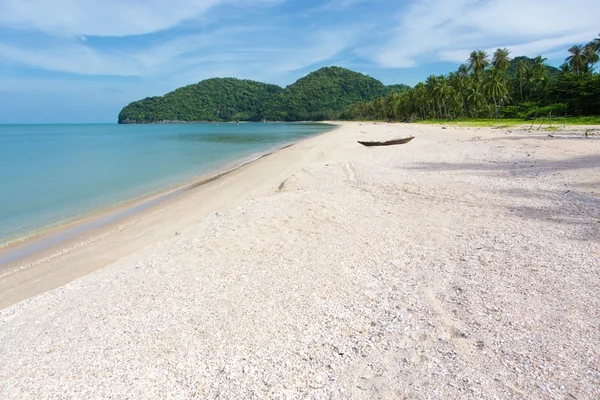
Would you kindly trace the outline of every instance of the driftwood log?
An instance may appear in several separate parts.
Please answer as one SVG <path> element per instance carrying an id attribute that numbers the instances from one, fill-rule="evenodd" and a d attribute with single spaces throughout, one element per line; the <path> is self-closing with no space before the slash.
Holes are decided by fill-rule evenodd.
<path id="1" fill-rule="evenodd" d="M 369 147 L 376 146 L 386 146 L 404 144 L 410 142 L 413 138 L 414 140 L 414 136 L 410 136 L 410 137 L 400 139 L 396 139 L 387 141 L 358 141 L 361 145 Z"/>

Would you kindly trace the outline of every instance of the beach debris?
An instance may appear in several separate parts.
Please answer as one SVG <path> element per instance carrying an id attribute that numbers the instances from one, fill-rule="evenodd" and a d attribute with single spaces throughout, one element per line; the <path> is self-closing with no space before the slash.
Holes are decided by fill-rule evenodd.
<path id="1" fill-rule="evenodd" d="M 410 136 L 410 137 L 398 139 L 395 139 L 387 141 L 358 141 L 358 143 L 364 146 L 370 147 L 377 146 L 384 146 L 395 145 L 404 144 L 410 142 L 413 138 L 414 140 L 414 136 Z"/>
<path id="2" fill-rule="evenodd" d="M 174 236 L 177 236 L 181 234 L 179 232 L 175 232 Z"/>

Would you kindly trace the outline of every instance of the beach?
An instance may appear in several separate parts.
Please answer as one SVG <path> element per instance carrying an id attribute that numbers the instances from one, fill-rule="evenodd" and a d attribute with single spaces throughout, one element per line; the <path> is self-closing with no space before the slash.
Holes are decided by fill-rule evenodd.
<path id="1" fill-rule="evenodd" d="M 585 128 L 567 126 L 554 131 L 519 128 L 480 128 L 438 125 L 343 122 L 336 130 L 300 141 L 113 224 L 88 232 L 0 271 L 0 397 L 24 399 L 63 398 L 269 398 L 360 399 L 421 398 L 444 399 L 485 398 L 591 399 L 600 397 L 600 175 L 600 130 L 585 138 Z M 415 135 L 411 142 L 397 146 L 366 148 L 357 140 L 384 140 Z"/>

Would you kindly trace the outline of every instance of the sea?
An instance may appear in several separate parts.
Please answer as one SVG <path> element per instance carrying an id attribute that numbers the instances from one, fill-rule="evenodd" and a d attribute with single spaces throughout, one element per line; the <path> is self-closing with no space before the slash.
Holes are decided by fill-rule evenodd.
<path id="1" fill-rule="evenodd" d="M 168 189 L 241 160 L 270 151 L 301 139 L 331 130 L 333 125 L 310 123 L 215 123 L 209 124 L 162 124 L 140 125 L 96 124 L 64 124 L 0 125 L 0 245 L 44 231 L 94 214 Z"/>

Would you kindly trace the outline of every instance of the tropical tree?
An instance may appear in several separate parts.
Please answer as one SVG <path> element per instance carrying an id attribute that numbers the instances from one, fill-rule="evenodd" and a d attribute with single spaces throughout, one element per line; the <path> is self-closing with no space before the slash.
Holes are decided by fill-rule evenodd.
<path id="1" fill-rule="evenodd" d="M 519 57 L 515 60 L 510 60 L 508 49 L 497 49 L 490 59 L 484 51 L 478 50 L 472 52 L 467 62 L 451 73 L 439 76 L 431 75 L 423 82 L 399 92 L 392 92 L 392 87 L 387 88 L 388 96 L 350 106 L 345 116 L 363 115 L 367 118 L 411 118 L 453 118 L 463 116 L 475 118 L 492 116 L 496 118 L 504 117 L 530 117 L 557 113 L 575 115 L 597 115 L 600 109 L 600 74 L 594 72 L 594 68 L 599 62 L 600 36 L 585 45 L 576 45 L 569 48 L 570 56 L 559 69 L 545 65 L 546 59 L 540 56 L 535 58 Z"/>
<path id="2" fill-rule="evenodd" d="M 425 119 L 427 116 L 427 90 L 424 84 L 421 82 L 416 85 L 412 91 L 412 96 L 411 100 L 415 107 L 418 111 L 421 117 L 421 118 Z"/>
<path id="3" fill-rule="evenodd" d="M 486 52 L 482 50 L 474 50 L 470 55 L 468 61 L 468 65 L 469 71 L 471 71 L 474 76 L 479 79 L 482 76 L 485 69 L 489 64 L 488 56 Z"/>
<path id="4" fill-rule="evenodd" d="M 469 76 L 469 67 L 468 65 L 463 63 L 463 64 L 460 65 L 457 72 L 458 74 L 461 78 L 468 78 Z"/>
<path id="5" fill-rule="evenodd" d="M 592 40 L 587 46 L 588 46 L 593 49 L 596 53 L 599 53 L 600 51 L 600 34 L 599 37 Z"/>
<path id="6" fill-rule="evenodd" d="M 585 45 L 583 51 L 583 56 L 585 60 L 586 64 L 585 72 L 589 73 L 593 72 L 595 64 L 598 63 L 599 59 L 600 59 L 599 55 L 592 45 L 590 44 Z"/>
<path id="7" fill-rule="evenodd" d="M 448 101 L 453 93 L 453 89 L 450 85 L 448 80 L 445 76 L 441 75 L 436 80 L 434 89 L 436 98 L 440 109 L 440 114 L 443 114 L 447 119 L 448 115 Z"/>
<path id="8" fill-rule="evenodd" d="M 585 72 L 587 63 L 585 57 L 584 50 L 584 46 L 580 45 L 574 45 L 568 50 L 571 55 L 565 59 L 569 63 L 570 69 L 578 75 Z"/>
<path id="9" fill-rule="evenodd" d="M 497 119 L 499 116 L 499 105 L 502 104 L 508 95 L 508 91 L 504 81 L 504 73 L 494 67 L 489 72 L 487 75 L 487 80 L 484 86 L 485 93 L 492 98 L 494 105 L 494 115 Z"/>
<path id="10" fill-rule="evenodd" d="M 520 99 L 522 103 L 524 100 L 524 87 L 527 81 L 527 78 L 530 72 L 528 66 L 523 59 L 520 59 L 517 64 L 516 73 L 516 78 L 518 82 L 519 86 Z"/>
<path id="11" fill-rule="evenodd" d="M 497 49 L 493 56 L 492 63 L 493 67 L 498 71 L 505 72 L 509 68 L 510 64 L 509 54 L 509 50 L 505 48 L 501 49 Z"/>
<path id="12" fill-rule="evenodd" d="M 439 99 L 436 90 L 437 83 L 438 77 L 434 75 L 430 75 L 425 82 L 425 87 L 427 91 L 428 106 L 430 113 L 433 117 L 433 118 L 437 118 L 437 112 L 439 109 Z"/>
<path id="13" fill-rule="evenodd" d="M 468 88 L 467 95 L 467 102 L 469 106 L 470 117 L 479 117 L 480 112 L 484 107 L 486 103 L 484 94 L 482 92 L 481 88 L 481 84 L 478 80 L 473 80 Z"/>

